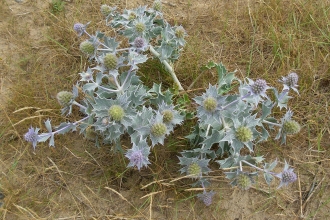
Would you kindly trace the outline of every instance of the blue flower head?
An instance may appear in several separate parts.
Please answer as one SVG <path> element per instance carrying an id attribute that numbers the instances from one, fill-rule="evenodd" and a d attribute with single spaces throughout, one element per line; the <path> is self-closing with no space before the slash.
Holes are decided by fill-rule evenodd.
<path id="1" fill-rule="evenodd" d="M 31 126 L 26 134 L 24 135 L 24 139 L 29 142 L 32 143 L 34 149 L 35 151 L 36 144 L 37 146 L 38 138 L 38 131 L 41 129 L 37 128 L 34 128 Z"/>
<path id="2" fill-rule="evenodd" d="M 297 85 L 299 77 L 298 76 L 295 72 L 291 72 L 291 73 L 287 75 L 289 76 L 283 77 L 282 76 L 282 80 L 278 80 L 284 85 L 284 90 L 287 89 L 291 89 L 295 91 L 295 92 L 299 94 L 298 89 L 297 91 L 298 83 Z"/>
<path id="3" fill-rule="evenodd" d="M 73 29 L 75 30 L 79 37 L 83 35 L 86 29 L 86 28 L 90 22 L 88 22 L 88 23 L 84 25 L 85 24 L 79 23 L 74 24 Z"/>
<path id="4" fill-rule="evenodd" d="M 127 152 L 125 156 L 130 160 L 128 167 L 132 167 L 136 166 L 138 168 L 139 172 L 140 170 L 143 166 L 147 167 L 148 163 L 149 165 L 150 163 L 148 159 L 148 155 L 150 154 L 150 148 L 147 144 L 145 138 L 144 140 L 140 140 L 138 144 L 137 145 L 133 143 L 133 147 L 129 150 Z"/>
<path id="5" fill-rule="evenodd" d="M 293 172 L 293 168 L 289 168 L 289 166 L 287 162 L 285 160 L 285 165 L 283 171 L 281 173 L 274 175 L 277 177 L 281 180 L 280 185 L 277 187 L 279 188 L 283 186 L 287 186 L 287 185 L 296 181 L 297 179 L 297 175 Z"/>
<path id="6" fill-rule="evenodd" d="M 212 203 L 212 199 L 215 194 L 215 192 L 213 191 L 208 192 L 204 191 L 204 192 L 197 195 L 197 196 L 206 206 L 210 206 Z"/>

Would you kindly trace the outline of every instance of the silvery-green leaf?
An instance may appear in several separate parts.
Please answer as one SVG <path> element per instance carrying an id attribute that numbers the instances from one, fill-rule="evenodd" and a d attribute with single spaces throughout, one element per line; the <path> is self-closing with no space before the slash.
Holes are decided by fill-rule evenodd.
<path id="1" fill-rule="evenodd" d="M 45 126 L 48 132 L 51 133 L 52 133 L 52 127 L 50 122 L 52 121 L 49 119 L 48 118 L 45 122 Z"/>
<path id="2" fill-rule="evenodd" d="M 98 84 L 94 83 L 87 83 L 83 86 L 83 90 L 86 91 L 94 91 L 98 86 Z"/>
<path id="3" fill-rule="evenodd" d="M 273 180 L 274 178 L 271 174 L 267 173 L 262 174 L 264 175 L 265 180 L 268 185 L 270 185 L 270 184 Z"/>

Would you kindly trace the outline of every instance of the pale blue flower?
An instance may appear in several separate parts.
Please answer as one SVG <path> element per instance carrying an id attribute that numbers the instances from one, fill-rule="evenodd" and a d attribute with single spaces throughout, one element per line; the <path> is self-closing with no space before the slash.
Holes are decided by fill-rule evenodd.
<path id="1" fill-rule="evenodd" d="M 29 142 L 32 143 L 34 149 L 35 151 L 36 144 L 37 146 L 38 138 L 38 131 L 41 129 L 37 128 L 34 128 L 31 126 L 26 134 L 24 135 L 24 139 Z"/>
<path id="2" fill-rule="evenodd" d="M 143 166 L 147 167 L 150 163 L 148 159 L 148 157 L 150 153 L 150 148 L 147 144 L 145 139 L 142 140 L 141 139 L 137 145 L 133 143 L 133 145 L 132 149 L 128 150 L 125 156 L 130 160 L 128 167 L 132 167 L 136 166 L 138 168 L 139 172 L 140 170 Z"/>

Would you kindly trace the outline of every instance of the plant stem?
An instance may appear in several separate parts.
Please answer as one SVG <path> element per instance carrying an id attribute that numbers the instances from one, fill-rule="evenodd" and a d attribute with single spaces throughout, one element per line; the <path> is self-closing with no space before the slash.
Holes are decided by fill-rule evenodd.
<path id="1" fill-rule="evenodd" d="M 268 124 L 276 126 L 282 127 L 282 125 L 277 123 L 270 122 L 266 120 L 264 120 L 261 122 Z"/>
<path id="2" fill-rule="evenodd" d="M 179 89 L 180 90 L 184 90 L 174 71 L 172 67 L 170 65 L 166 60 L 162 60 L 164 61 L 161 61 L 164 65 L 167 70 L 171 75 L 175 83 L 178 85 Z M 155 56 L 159 58 L 160 56 L 160 55 L 150 44 L 149 47 L 149 51 Z"/>
<path id="3" fill-rule="evenodd" d="M 86 110 L 86 107 L 75 101 L 73 101 L 72 104 L 74 104 L 80 107 L 81 108 Z"/>
<path id="4" fill-rule="evenodd" d="M 70 123 L 66 126 L 60 129 L 53 132 L 51 132 L 52 135 L 54 135 L 68 128 L 69 126 L 76 125 L 81 122 L 89 118 L 90 117 L 92 116 L 90 115 L 89 115 L 84 118 L 80 120 L 73 123 Z M 50 133 L 43 133 L 37 136 L 39 137 L 40 138 L 41 138 L 50 134 Z"/>
<path id="5" fill-rule="evenodd" d="M 276 176 L 276 173 L 268 171 L 265 171 L 265 170 L 258 167 L 244 160 L 241 160 L 240 162 L 240 166 L 241 168 L 241 164 L 242 162 L 258 170 L 262 172 L 268 173 L 273 175 Z"/>

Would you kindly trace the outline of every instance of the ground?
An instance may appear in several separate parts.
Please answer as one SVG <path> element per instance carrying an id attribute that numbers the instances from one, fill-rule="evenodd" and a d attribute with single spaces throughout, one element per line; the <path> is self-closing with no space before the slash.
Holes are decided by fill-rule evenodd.
<path id="1" fill-rule="evenodd" d="M 111 153 L 108 147 L 97 149 L 93 143 L 85 140 L 75 133 L 59 137 L 56 148 L 50 148 L 46 145 L 38 146 L 35 151 L 22 137 L 30 125 L 41 127 L 44 119 L 51 117 L 54 123 L 75 119 L 78 115 L 67 118 L 61 117 L 55 97 L 59 90 L 68 89 L 78 80 L 77 73 L 89 64 L 79 50 L 80 40 L 72 29 L 74 23 L 92 20 L 91 31 L 101 30 L 111 34 L 111 30 L 106 29 L 99 10 L 101 4 L 105 3 L 122 9 L 135 7 L 139 5 L 151 5 L 152 1 L 139 0 L 129 1 L 87 1 L 77 0 L 65 1 L 63 6 L 57 1 L 27 0 L 5 0 L 0 3 L 1 18 L 0 23 L 0 134 L 1 164 L 0 191 L 4 196 L 0 210 L 0 216 L 4 219 L 225 219 L 232 220 L 255 219 L 330 219 L 329 160 L 329 82 L 330 78 L 329 57 L 329 1 L 319 1 L 314 4 L 297 0 L 287 4 L 287 9 L 277 1 L 262 1 L 192 0 L 188 1 L 174 0 L 163 1 L 165 16 L 171 24 L 182 25 L 188 33 L 187 44 L 180 59 L 174 66 L 186 89 L 201 72 L 200 67 L 211 60 L 223 62 L 231 71 L 237 69 L 239 76 L 264 77 L 275 82 L 281 76 L 293 70 L 301 73 L 300 96 L 295 95 L 292 100 L 297 120 L 303 125 L 301 135 L 289 138 L 288 144 L 284 146 L 275 141 L 271 141 L 258 147 L 256 154 L 263 154 L 268 160 L 277 158 L 283 163 L 285 158 L 294 168 L 298 176 L 298 181 L 288 187 L 277 190 L 278 181 L 269 187 L 261 180 L 247 192 L 231 186 L 223 173 L 215 164 L 210 175 L 212 182 L 211 189 L 216 192 L 212 205 L 207 207 L 194 196 L 202 189 L 191 187 L 191 180 L 183 178 L 178 171 L 178 153 L 173 149 L 158 147 L 154 149 L 151 166 L 141 171 L 126 168 L 127 161 L 123 156 Z M 191 91 L 200 91 L 215 78 L 209 71 Z M 185 128 L 178 128 L 173 138 L 178 148 L 184 144 Z M 281 170 L 282 163 L 277 171 Z"/>

